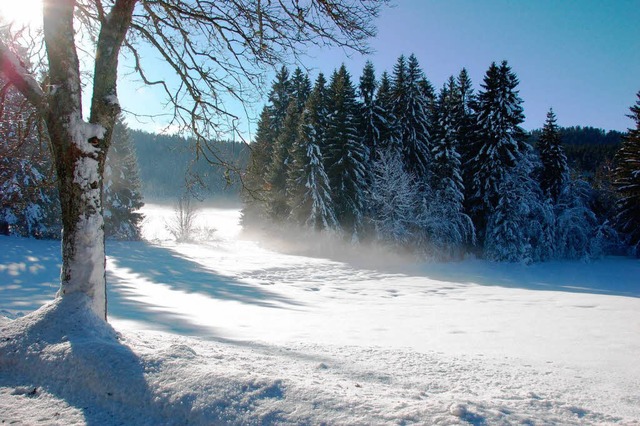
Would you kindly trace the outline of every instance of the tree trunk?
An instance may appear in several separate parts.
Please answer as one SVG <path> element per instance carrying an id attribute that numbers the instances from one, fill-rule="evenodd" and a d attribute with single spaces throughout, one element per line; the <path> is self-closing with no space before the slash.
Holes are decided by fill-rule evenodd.
<path id="1" fill-rule="evenodd" d="M 102 199 L 104 165 L 115 120 L 120 111 L 116 95 L 117 66 L 119 52 L 129 26 L 136 0 L 117 0 L 108 15 L 103 17 L 96 52 L 90 123 L 85 122 L 82 117 L 81 85 L 78 56 L 75 44 L 73 18 L 76 0 L 44 0 L 44 26 L 45 42 L 49 64 L 49 79 L 51 87 L 45 117 L 57 173 L 63 225 L 61 287 L 57 295 L 62 296 L 79 292 L 87 295 L 92 301 L 91 306 L 97 315 L 106 320 L 107 305 L 106 292 L 104 225 Z"/>
<path id="2" fill-rule="evenodd" d="M 51 86 L 45 118 L 57 173 L 63 225 L 61 287 L 57 295 L 62 296 L 78 292 L 88 295 L 92 302 L 92 308 L 98 316 L 106 319 L 106 288 L 104 238 L 101 195 L 102 187 L 102 172 L 108 146 L 99 146 L 96 140 L 103 137 L 105 130 L 102 126 L 88 124 L 82 120 L 81 90 L 79 64 L 74 38 L 73 15 L 76 0 L 45 1 L 44 29 L 47 54 L 49 62 L 49 79 Z"/>

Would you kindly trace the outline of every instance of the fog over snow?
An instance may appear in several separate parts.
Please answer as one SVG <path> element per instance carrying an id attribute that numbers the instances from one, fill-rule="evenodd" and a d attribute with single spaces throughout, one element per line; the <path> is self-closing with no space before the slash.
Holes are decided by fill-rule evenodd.
<path id="1" fill-rule="evenodd" d="M 611 258 L 590 262 L 552 262 L 531 265 L 501 264 L 472 259 L 448 264 L 417 262 L 374 247 L 355 248 L 309 234 L 301 235 L 297 245 L 241 233 L 238 210 L 204 209 L 199 212 L 200 241 L 190 244 L 176 244 L 165 229 L 173 214 L 171 208 L 147 204 L 143 242 L 107 242 L 109 323 L 105 325 L 92 315 L 83 297 L 70 297 L 51 304 L 59 283 L 60 243 L 0 236 L 0 316 L 0 378 L 0 422 L 20 424 L 566 424 L 640 424 L 640 260 Z"/>

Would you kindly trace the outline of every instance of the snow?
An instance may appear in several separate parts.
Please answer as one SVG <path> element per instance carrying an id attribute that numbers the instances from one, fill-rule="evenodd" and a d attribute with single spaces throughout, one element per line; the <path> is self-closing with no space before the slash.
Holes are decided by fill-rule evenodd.
<path id="1" fill-rule="evenodd" d="M 217 228 L 213 238 L 194 244 L 175 244 L 164 226 L 173 214 L 172 208 L 146 205 L 143 235 L 151 242 L 107 243 L 110 326 L 95 317 L 83 296 L 76 295 L 39 307 L 55 297 L 60 263 L 58 243 L 0 236 L 0 314 L 19 319 L 0 321 L 0 422 L 57 424 L 597 424 L 640 424 L 640 284 L 640 260 L 610 258 L 592 262 L 553 262 L 529 265 L 500 264 L 471 259 L 452 264 L 418 263 L 374 247 L 352 252 L 353 248 L 333 246 L 330 240 L 316 239 L 308 246 L 259 241 L 240 232 L 237 210 L 203 209 L 198 214 L 199 228 Z"/>
<path id="2" fill-rule="evenodd" d="M 75 112 L 70 115 L 69 130 L 75 145 L 85 154 L 96 154 L 99 149 L 88 141 L 93 138 L 103 139 L 107 130 L 102 126 L 98 124 L 89 123 L 83 120 L 80 112 Z"/>

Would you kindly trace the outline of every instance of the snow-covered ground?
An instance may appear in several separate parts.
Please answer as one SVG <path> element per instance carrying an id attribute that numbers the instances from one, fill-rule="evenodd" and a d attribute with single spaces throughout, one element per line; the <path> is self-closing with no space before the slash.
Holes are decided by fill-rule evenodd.
<path id="1" fill-rule="evenodd" d="M 0 313 L 12 318 L 29 315 L 0 325 L 0 422 L 23 424 L 609 424 L 640 424 L 640 260 L 610 258 L 591 263 L 557 262 L 527 266 L 470 260 L 448 264 L 415 263 L 375 248 L 363 248 L 358 254 L 309 236 L 304 256 L 301 244 L 293 248 L 240 235 L 237 210 L 206 209 L 200 212 L 201 234 L 210 237 L 197 244 L 174 244 L 163 226 L 172 216 L 171 209 L 148 204 L 144 233 L 149 242 L 107 243 L 110 327 L 91 317 L 82 298 L 68 298 L 35 311 L 56 295 L 60 259 L 58 243 L 0 236 Z"/>

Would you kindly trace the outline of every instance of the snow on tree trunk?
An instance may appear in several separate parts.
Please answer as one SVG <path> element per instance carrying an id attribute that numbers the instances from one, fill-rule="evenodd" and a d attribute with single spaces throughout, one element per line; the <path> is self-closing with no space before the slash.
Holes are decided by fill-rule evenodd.
<path id="1" fill-rule="evenodd" d="M 100 318 L 106 318 L 106 292 L 104 230 L 101 195 L 103 183 L 102 174 L 105 156 L 103 151 L 89 143 L 89 139 L 104 137 L 105 128 L 83 122 L 79 117 L 79 113 L 73 113 L 67 126 L 57 126 L 53 123 L 49 124 L 51 139 L 56 141 L 55 157 L 58 173 L 63 225 L 61 287 L 58 294 L 62 296 L 78 292 L 88 295 L 92 302 L 92 308 Z M 67 149 L 61 149 L 60 145 L 64 145 Z"/>
<path id="2" fill-rule="evenodd" d="M 90 118 L 88 123 L 83 120 L 80 70 L 74 35 L 74 14 L 76 2 L 72 0 L 49 1 L 45 2 L 43 26 L 45 43 L 49 65 L 49 82 L 52 89 L 45 101 L 38 106 L 44 113 L 57 173 L 63 225 L 61 287 L 58 294 L 63 297 L 67 295 L 80 292 L 90 297 L 92 309 L 100 317 L 106 319 L 106 292 L 104 230 L 102 199 L 104 165 L 115 120 L 120 111 L 116 94 L 117 69 L 119 52 L 130 23 L 136 0 L 121 0 L 115 3 L 101 27 L 97 44 Z"/>

